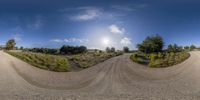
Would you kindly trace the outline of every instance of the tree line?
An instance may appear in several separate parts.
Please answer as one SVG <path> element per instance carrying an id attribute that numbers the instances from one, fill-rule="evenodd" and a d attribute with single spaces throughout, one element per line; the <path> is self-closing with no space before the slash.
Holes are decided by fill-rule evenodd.
<path id="1" fill-rule="evenodd" d="M 170 52 L 179 52 L 197 49 L 198 48 L 194 45 L 188 46 L 182 47 L 184 46 L 179 46 L 176 44 L 169 44 L 167 47 L 167 49 L 163 49 L 164 47 L 164 42 L 162 37 L 156 34 L 156 35 L 149 36 L 146 38 L 145 39 L 143 42 L 137 45 L 138 50 L 142 52 L 148 54 L 148 53 L 165 52 L 163 51 Z"/>
<path id="2" fill-rule="evenodd" d="M 151 35 L 153 36 L 148 36 L 143 42 L 137 45 L 138 50 L 145 53 L 164 52 L 162 51 L 173 52 L 180 52 L 186 50 L 193 50 L 198 48 L 194 45 L 188 46 L 182 47 L 184 46 L 179 46 L 176 44 L 169 44 L 167 48 L 163 50 L 164 46 L 164 42 L 162 37 L 158 35 Z M 87 52 L 87 47 L 85 46 L 75 46 L 63 45 L 62 47 L 58 49 L 46 48 L 26 48 L 20 47 L 19 49 L 22 50 L 34 52 L 44 53 L 49 54 L 75 54 Z M 9 39 L 6 44 L 5 49 L 8 50 L 18 49 L 19 48 L 15 47 L 16 43 L 17 42 L 13 39 Z M 117 50 L 113 47 L 108 47 L 104 50 L 107 52 L 114 52 Z M 123 46 L 123 51 L 126 52 L 130 52 L 129 48 L 126 45 L 124 48 Z"/>
<path id="3" fill-rule="evenodd" d="M 87 48 L 84 46 L 75 46 L 63 45 L 60 49 L 46 48 L 32 48 L 24 49 L 24 51 L 27 51 L 39 53 L 52 54 L 56 55 L 59 54 L 65 55 L 66 54 L 77 54 L 87 52 Z"/>
<path id="4" fill-rule="evenodd" d="M 106 47 L 105 51 L 109 53 L 111 52 L 115 52 L 117 50 L 113 47 L 109 48 L 111 47 Z M 130 52 L 129 47 L 125 46 L 124 48 L 123 46 L 123 52 L 127 53 Z"/>

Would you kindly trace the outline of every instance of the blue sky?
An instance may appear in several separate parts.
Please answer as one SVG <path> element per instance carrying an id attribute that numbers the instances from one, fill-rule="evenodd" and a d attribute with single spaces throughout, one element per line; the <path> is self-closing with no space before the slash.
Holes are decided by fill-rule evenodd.
<path id="1" fill-rule="evenodd" d="M 199 13 L 200 5 L 200 1 L 196 0 L 0 0 L 0 44 L 5 44 L 8 39 L 14 38 L 17 42 L 17 46 L 32 47 L 46 47 L 57 48 L 64 44 L 69 45 L 84 45 L 90 48 L 98 48 L 103 49 L 107 46 L 113 46 L 120 50 L 124 45 L 134 49 L 136 45 L 141 42 L 147 36 L 154 34 L 158 34 L 163 37 L 166 45 L 173 43 L 177 43 L 179 45 L 189 45 L 194 44 L 200 47 L 200 11 Z"/>

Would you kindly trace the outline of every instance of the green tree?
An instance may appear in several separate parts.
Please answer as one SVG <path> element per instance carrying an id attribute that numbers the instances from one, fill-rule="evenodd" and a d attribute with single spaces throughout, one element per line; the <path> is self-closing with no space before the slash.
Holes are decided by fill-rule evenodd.
<path id="1" fill-rule="evenodd" d="M 20 48 L 20 50 L 23 50 L 24 49 L 22 45 Z"/>
<path id="2" fill-rule="evenodd" d="M 111 47 L 111 52 L 115 52 L 115 48 L 113 47 Z"/>
<path id="3" fill-rule="evenodd" d="M 174 45 L 171 44 L 169 45 L 168 46 L 167 51 L 170 52 L 179 52 L 183 51 L 183 47 L 181 46 L 176 45 L 178 44 L 172 44 Z"/>
<path id="4" fill-rule="evenodd" d="M 185 50 L 189 50 L 191 48 L 189 46 L 185 46 L 184 48 Z"/>
<path id="5" fill-rule="evenodd" d="M 87 52 L 87 47 L 83 46 L 75 46 L 63 45 L 60 49 L 60 53 L 63 54 L 75 54 Z M 41 50 L 46 50 L 44 49 L 43 49 Z"/>
<path id="6" fill-rule="evenodd" d="M 110 52 L 112 50 L 108 47 L 106 47 L 106 52 Z"/>
<path id="7" fill-rule="evenodd" d="M 123 46 L 123 50 L 126 54 L 127 53 L 129 52 L 129 48 L 125 46 L 124 48 Z"/>
<path id="8" fill-rule="evenodd" d="M 14 48 L 16 44 L 15 40 L 13 39 L 9 39 L 11 40 L 8 40 L 6 44 L 6 48 L 7 50 L 11 50 L 14 49 Z"/>
<path id="9" fill-rule="evenodd" d="M 138 50 L 145 53 L 160 52 L 162 51 L 164 44 L 162 37 L 158 35 L 154 35 L 152 36 L 148 36 L 142 43 L 137 45 Z"/>
<path id="10" fill-rule="evenodd" d="M 196 46 L 195 45 L 191 45 L 190 48 L 190 50 L 192 50 L 196 49 Z"/>

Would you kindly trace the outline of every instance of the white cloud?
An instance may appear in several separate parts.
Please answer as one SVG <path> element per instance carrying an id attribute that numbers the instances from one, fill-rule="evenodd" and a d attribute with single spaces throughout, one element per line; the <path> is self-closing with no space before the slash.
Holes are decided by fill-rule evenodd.
<path id="1" fill-rule="evenodd" d="M 65 41 L 63 42 L 80 42 L 78 43 L 88 42 L 90 40 L 85 39 L 73 38 L 67 38 L 63 40 Z"/>
<path id="2" fill-rule="evenodd" d="M 132 44 L 131 43 L 131 39 L 126 37 L 125 37 L 121 39 L 120 43 L 125 46 Z"/>
<path id="3" fill-rule="evenodd" d="M 76 43 L 76 42 L 80 43 L 84 43 L 90 41 L 88 39 L 84 39 L 76 38 L 67 38 L 65 39 L 54 39 L 50 40 L 50 42 L 63 43 L 63 42 L 72 43 Z"/>
<path id="4" fill-rule="evenodd" d="M 53 39 L 49 41 L 53 42 L 62 43 L 64 41 L 60 39 Z"/>
<path id="5" fill-rule="evenodd" d="M 124 34 L 125 30 L 124 28 L 121 28 L 116 25 L 112 24 L 114 25 L 110 25 L 109 28 L 110 32 L 116 34 Z"/>
<path id="6" fill-rule="evenodd" d="M 100 10 L 100 9 L 95 8 L 91 7 L 82 7 L 77 9 L 82 11 L 83 12 L 79 12 L 79 13 L 75 15 L 70 17 L 72 20 L 77 21 L 86 21 L 95 19 L 99 17 L 102 13 Z"/>

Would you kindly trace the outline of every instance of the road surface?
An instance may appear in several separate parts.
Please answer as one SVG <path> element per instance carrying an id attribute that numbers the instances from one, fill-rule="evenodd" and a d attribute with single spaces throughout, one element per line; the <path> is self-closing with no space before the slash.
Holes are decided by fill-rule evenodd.
<path id="1" fill-rule="evenodd" d="M 83 70 L 79 72 L 73 72 L 63 73 L 52 72 L 36 68 L 24 62 L 1 51 L 0 52 L 0 96 L 1 100 L 200 100 L 200 52 L 198 51 L 191 52 L 191 57 L 183 63 L 171 67 L 165 68 L 156 69 L 154 68 L 150 68 L 131 62 L 128 54 L 112 58 L 102 63 L 87 69 Z"/>

